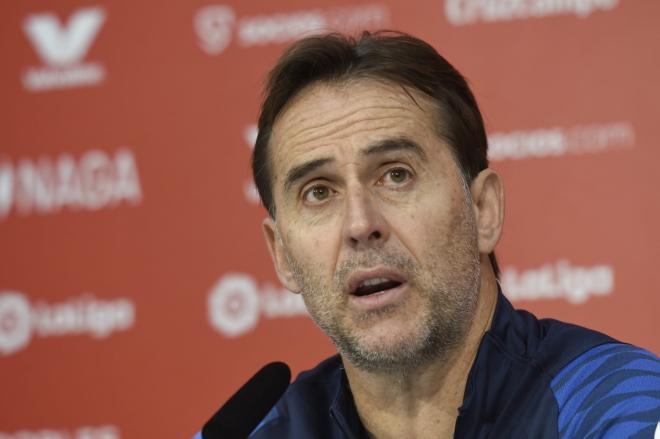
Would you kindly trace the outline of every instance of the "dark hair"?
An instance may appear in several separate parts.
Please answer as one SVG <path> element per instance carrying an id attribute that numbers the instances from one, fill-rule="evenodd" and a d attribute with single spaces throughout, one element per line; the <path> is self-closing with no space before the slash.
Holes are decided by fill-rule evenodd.
<path id="1" fill-rule="evenodd" d="M 385 81 L 418 90 L 431 99 L 438 109 L 438 134 L 448 142 L 460 169 L 468 185 L 479 172 L 488 167 L 486 135 L 482 118 L 475 99 L 462 75 L 430 45 L 419 39 L 403 33 L 391 31 L 365 32 L 357 39 L 334 33 L 308 37 L 295 43 L 287 49 L 269 75 L 258 123 L 258 134 L 252 158 L 253 175 L 262 203 L 271 216 L 275 217 L 275 209 L 272 191 L 271 169 L 269 161 L 268 145 L 274 123 L 283 109 L 299 92 L 312 83 L 342 81 L 353 79 L 371 79 Z M 499 268 L 493 252 L 489 256 L 495 273 L 499 276 Z"/>

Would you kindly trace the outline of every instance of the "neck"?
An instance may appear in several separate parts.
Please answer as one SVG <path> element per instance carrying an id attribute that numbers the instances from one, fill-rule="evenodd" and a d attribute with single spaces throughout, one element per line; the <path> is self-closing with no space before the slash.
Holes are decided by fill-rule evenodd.
<path id="1" fill-rule="evenodd" d="M 434 360 L 402 373 L 364 371 L 353 366 L 347 361 L 343 362 L 358 412 L 365 427 L 371 436 L 379 439 L 384 438 L 413 437 L 417 438 L 434 437 L 452 437 L 459 408 L 462 404 L 467 379 L 483 336 L 490 326 L 497 299 L 497 283 L 489 263 L 487 267 L 482 262 L 482 275 L 474 318 L 460 346 Z"/>

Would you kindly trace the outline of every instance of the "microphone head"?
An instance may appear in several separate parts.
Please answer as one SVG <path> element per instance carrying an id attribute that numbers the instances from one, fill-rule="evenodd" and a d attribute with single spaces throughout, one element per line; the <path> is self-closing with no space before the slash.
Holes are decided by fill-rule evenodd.
<path id="1" fill-rule="evenodd" d="M 238 390 L 209 420 L 202 429 L 202 439 L 245 439 L 263 419 L 277 402 L 289 386 L 291 375 L 290 368 L 283 362 L 274 362 L 266 365 L 261 369 Z"/>

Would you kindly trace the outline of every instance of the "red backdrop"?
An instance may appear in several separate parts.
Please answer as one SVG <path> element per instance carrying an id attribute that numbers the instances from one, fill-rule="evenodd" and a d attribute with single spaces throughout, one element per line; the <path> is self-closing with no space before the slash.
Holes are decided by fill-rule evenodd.
<path id="1" fill-rule="evenodd" d="M 655 174 L 658 161 L 660 83 L 660 2 L 623 0 L 526 1 L 482 0 L 284 1 L 269 3 L 188 1 L 27 0 L 0 5 L 0 100 L 0 439 L 45 438 L 97 439 L 190 437 L 223 400 L 264 363 L 277 359 L 289 362 L 295 374 L 334 352 L 332 346 L 306 316 L 298 297 L 281 290 L 258 229 L 264 214 L 255 199 L 248 163 L 264 76 L 286 44 L 306 32 L 329 28 L 344 30 L 391 28 L 407 31 L 428 40 L 469 78 L 483 110 L 489 134 L 492 164 L 503 174 L 507 190 L 507 220 L 499 250 L 505 290 L 517 305 L 537 313 L 587 325 L 656 352 L 660 351 L 657 323 L 660 247 L 660 211 Z"/>

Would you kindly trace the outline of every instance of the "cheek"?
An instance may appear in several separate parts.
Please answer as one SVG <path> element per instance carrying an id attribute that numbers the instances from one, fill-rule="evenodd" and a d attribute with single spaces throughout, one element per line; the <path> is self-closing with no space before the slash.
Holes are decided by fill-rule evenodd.
<path id="1" fill-rule="evenodd" d="M 340 243 L 340 237 L 337 232 L 326 227 L 295 227 L 292 231 L 287 234 L 287 239 L 290 244 L 290 250 L 294 258 L 298 261 L 301 266 L 311 268 L 315 273 L 333 276 L 336 268 L 336 260 Z"/>
<path id="2" fill-rule="evenodd" d="M 458 209 L 462 200 L 455 195 L 434 193 L 424 197 L 417 197 L 414 203 L 410 204 L 407 209 L 394 209 L 389 211 L 388 215 L 393 234 L 398 238 L 416 260 L 422 262 L 427 256 L 429 251 L 446 246 L 451 234 L 453 216 L 458 216 Z"/>
<path id="3" fill-rule="evenodd" d="M 396 226 L 397 234 L 405 247 L 406 247 L 416 261 L 422 261 L 426 254 L 429 246 L 438 244 L 443 240 L 441 232 L 443 228 L 437 216 L 433 216 L 433 212 L 428 211 L 426 212 L 413 214 L 399 222 L 398 226 Z"/>

